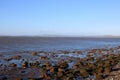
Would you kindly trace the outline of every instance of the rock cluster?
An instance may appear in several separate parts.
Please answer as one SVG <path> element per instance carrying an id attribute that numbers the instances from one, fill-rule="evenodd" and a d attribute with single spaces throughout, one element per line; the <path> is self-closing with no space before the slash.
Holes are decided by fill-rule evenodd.
<path id="1" fill-rule="evenodd" d="M 106 48 L 100 49 L 92 49 L 88 51 L 87 52 L 86 57 L 81 58 L 77 57 L 67 56 L 62 55 L 63 57 L 56 56 L 59 54 L 57 53 L 53 53 L 49 54 L 45 53 L 45 55 L 40 54 L 42 53 L 36 52 L 32 52 L 33 58 L 36 57 L 35 61 L 32 62 L 32 59 L 30 63 L 30 59 L 23 59 L 22 56 L 18 55 L 17 56 L 13 56 L 7 60 L 9 62 L 13 60 L 22 60 L 20 65 L 22 66 L 20 67 L 18 67 L 17 63 L 10 63 L 8 66 L 4 67 L 3 68 L 3 63 L 0 67 L 1 68 L 0 75 L 9 75 L 14 74 L 14 76 L 18 76 L 19 74 L 19 77 L 14 78 L 17 80 L 27 79 L 30 80 L 93 80 L 104 80 L 111 79 L 116 80 L 120 78 L 119 76 L 115 76 L 111 77 L 111 73 L 115 72 L 120 70 L 120 48 L 118 47 L 114 47 L 116 48 L 104 49 Z M 72 52 L 76 55 L 81 55 L 84 53 L 81 51 L 74 51 Z M 71 52 L 67 51 L 59 51 L 66 55 L 70 55 Z M 2 80 L 8 80 L 9 77 L 3 76 L 1 77 L 0 78 Z M 38 75 L 40 75 L 36 77 L 32 77 L 35 76 Z M 119 71 L 117 75 L 120 74 Z M 117 68 L 117 69 L 115 68 L 116 66 Z M 12 71 L 13 71 L 13 73 L 11 73 Z M 18 72 L 16 73 L 14 73 L 14 72 Z M 9 68 L 10 66 L 10 70 Z M 23 76 L 24 74 L 24 78 Z M 71 64 L 73 65 L 70 65 Z"/>

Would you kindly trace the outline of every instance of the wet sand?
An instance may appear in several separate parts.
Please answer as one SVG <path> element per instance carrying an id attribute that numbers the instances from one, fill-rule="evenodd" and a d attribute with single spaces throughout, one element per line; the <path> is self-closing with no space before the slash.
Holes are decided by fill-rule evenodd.
<path id="1" fill-rule="evenodd" d="M 120 78 L 119 73 L 120 75 L 120 46 L 116 47 L 110 48 L 92 49 L 83 51 L 75 50 L 71 51 L 59 50 L 55 52 L 49 52 L 41 51 L 33 52 L 29 51 L 10 53 L 0 53 L 0 80 L 119 80 Z"/>

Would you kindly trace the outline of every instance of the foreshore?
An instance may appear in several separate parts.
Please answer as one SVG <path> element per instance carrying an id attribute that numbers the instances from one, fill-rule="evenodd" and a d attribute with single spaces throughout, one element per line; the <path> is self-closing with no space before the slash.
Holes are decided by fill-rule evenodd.
<path id="1" fill-rule="evenodd" d="M 95 49 L 83 50 L 77 50 L 69 51 L 61 50 L 54 52 L 48 52 L 42 51 L 32 52 L 28 51 L 12 53 L 0 53 L 0 80 L 120 80 L 120 46 L 116 46 L 118 47 L 108 48 Z"/>

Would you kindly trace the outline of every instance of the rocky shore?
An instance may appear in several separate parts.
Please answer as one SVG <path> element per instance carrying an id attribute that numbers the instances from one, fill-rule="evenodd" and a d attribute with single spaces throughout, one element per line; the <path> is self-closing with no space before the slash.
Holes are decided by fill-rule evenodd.
<path id="1" fill-rule="evenodd" d="M 0 80 L 120 80 L 120 46 L 112 48 L 92 49 L 83 51 L 78 50 L 68 51 L 61 50 L 54 52 L 46 52 L 42 51 L 36 52 L 28 52 L 30 51 L 11 53 L 0 53 Z"/>

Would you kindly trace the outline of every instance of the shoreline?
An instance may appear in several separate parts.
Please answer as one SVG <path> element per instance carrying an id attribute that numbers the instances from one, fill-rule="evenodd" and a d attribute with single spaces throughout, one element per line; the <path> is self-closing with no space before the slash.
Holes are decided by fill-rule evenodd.
<path id="1" fill-rule="evenodd" d="M 81 80 L 79 79 L 86 80 L 93 80 L 91 79 L 98 80 L 112 80 L 110 75 L 112 74 L 113 76 L 112 76 L 113 80 L 117 80 L 113 78 L 118 78 L 114 76 L 116 70 L 116 72 L 120 72 L 120 46 L 117 46 L 117 47 L 106 49 L 108 48 L 94 49 L 93 49 L 85 51 L 81 51 L 77 50 L 71 51 L 60 50 L 56 52 L 46 52 L 42 51 L 38 52 L 21 52 L 10 54 L 0 54 L 0 79 L 3 80 L 4 80 L 5 77 L 5 80 L 18 80 L 16 79 L 23 80 L 31 80 L 29 79 L 36 80 L 59 80 Z M 118 80 L 120 77 L 119 75 Z"/>

